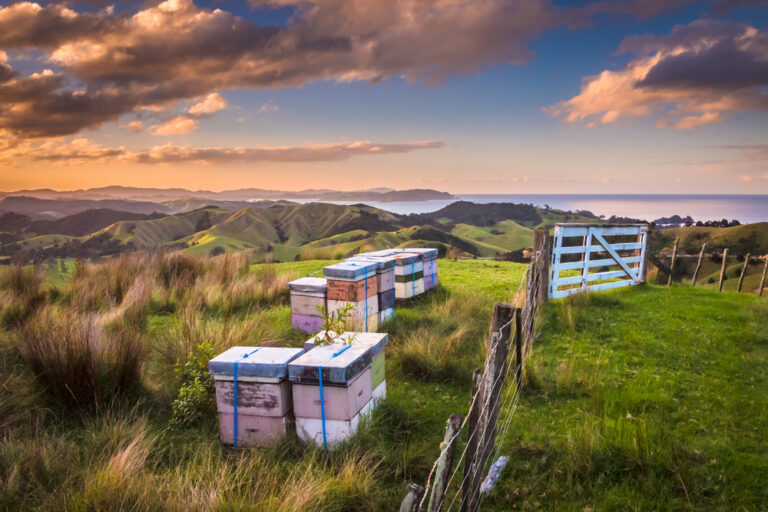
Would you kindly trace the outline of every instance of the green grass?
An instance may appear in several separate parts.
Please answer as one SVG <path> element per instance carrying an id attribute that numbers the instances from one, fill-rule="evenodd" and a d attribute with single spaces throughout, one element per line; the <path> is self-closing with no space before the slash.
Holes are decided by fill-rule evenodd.
<path id="1" fill-rule="evenodd" d="M 94 412 L 71 414 L 40 391 L 13 346 L 14 333 L 0 331 L 0 510 L 122 510 L 169 509 L 358 511 L 397 509 L 407 482 L 424 483 L 438 450 L 449 413 L 467 413 L 470 372 L 482 364 L 492 306 L 496 301 L 510 302 L 519 288 L 526 266 L 510 262 L 439 260 L 440 290 L 398 305 L 387 351 L 387 400 L 351 441 L 329 455 L 290 438 L 275 448 L 234 450 L 220 446 L 215 414 L 208 414 L 202 423 L 186 429 L 170 428 L 170 405 L 179 387 L 172 369 L 185 321 L 195 339 L 214 340 L 217 345 L 274 343 L 298 347 L 308 336 L 290 328 L 290 310 L 285 301 L 226 311 L 213 305 L 190 316 L 180 309 L 153 306 L 141 331 L 148 353 L 140 385 L 112 403 L 99 405 Z M 650 285 L 551 302 L 543 309 L 541 340 L 534 345 L 519 406 L 499 452 L 512 458 L 497 488 L 483 504 L 483 510 L 760 510 L 768 498 L 768 396 L 765 392 L 768 367 L 768 300 L 677 285 L 668 288 Z M 308 275 L 333 261 L 301 261 L 271 265 L 250 265 L 250 275 Z M 65 286 L 66 274 L 53 278 L 53 285 Z M 207 292 L 209 285 L 194 285 L 191 291 Z"/>
<path id="2" fill-rule="evenodd" d="M 511 464 L 487 509 L 613 510 L 762 510 L 768 497 L 768 396 L 766 392 L 768 361 L 768 302 L 751 296 L 716 292 L 683 286 L 662 287 L 646 286 L 549 303 L 545 309 L 542 339 L 533 350 L 524 392 L 502 452 L 511 456 Z"/>

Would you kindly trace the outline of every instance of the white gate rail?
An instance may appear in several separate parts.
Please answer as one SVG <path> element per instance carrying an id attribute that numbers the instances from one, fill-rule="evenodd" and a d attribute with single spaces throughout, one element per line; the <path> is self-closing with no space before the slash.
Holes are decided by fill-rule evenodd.
<path id="1" fill-rule="evenodd" d="M 594 291 L 603 290 L 638 284 L 645 281 L 645 259 L 650 228 L 647 224 L 594 225 L 586 224 L 556 224 L 554 234 L 549 292 L 549 299 L 561 298 L 580 291 L 590 290 Z M 618 267 L 620 268 L 591 273 L 590 270 L 603 268 L 601 267 Z M 563 255 L 573 255 L 569 259 L 578 258 L 580 260 L 562 262 Z M 627 242 L 626 237 L 636 237 L 636 242 Z M 605 238 L 614 238 L 613 244 Z M 622 240 L 614 240 L 619 236 Z M 566 275 L 561 277 L 563 271 Z"/>

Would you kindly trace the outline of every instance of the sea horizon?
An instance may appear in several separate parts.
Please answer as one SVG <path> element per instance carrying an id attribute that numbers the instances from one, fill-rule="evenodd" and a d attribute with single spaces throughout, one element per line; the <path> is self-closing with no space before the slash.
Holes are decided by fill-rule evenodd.
<path id="1" fill-rule="evenodd" d="M 664 217 L 678 215 L 682 217 L 691 216 L 695 221 L 736 220 L 742 223 L 768 222 L 768 195 L 762 194 L 453 194 L 457 199 L 441 200 L 380 202 L 372 201 L 362 201 L 364 204 L 399 214 L 416 214 L 433 212 L 458 201 L 470 201 L 476 203 L 524 203 L 542 207 L 547 205 L 552 208 L 568 211 L 587 210 L 596 215 L 628 217 L 649 222 Z M 354 204 L 360 201 L 325 201 L 334 204 Z"/>

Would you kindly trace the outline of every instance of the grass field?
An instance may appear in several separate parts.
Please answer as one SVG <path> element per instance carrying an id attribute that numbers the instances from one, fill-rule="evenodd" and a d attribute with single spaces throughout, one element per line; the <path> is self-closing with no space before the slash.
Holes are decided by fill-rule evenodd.
<path id="1" fill-rule="evenodd" d="M 397 510 L 407 481 L 423 483 L 438 452 L 448 414 L 467 412 L 471 371 L 482 364 L 492 303 L 512 301 L 526 268 L 516 263 L 439 260 L 441 289 L 398 307 L 387 350 L 387 400 L 353 440 L 329 455 L 290 439 L 272 449 L 234 450 L 220 446 L 215 415 L 210 409 L 200 422 L 183 427 L 172 425 L 171 405 L 180 387 L 173 363 L 189 358 L 188 348 L 203 339 L 219 349 L 236 344 L 276 343 L 297 346 L 307 337 L 291 328 L 285 294 L 274 287 L 288 279 L 320 270 L 328 261 L 305 261 L 268 266 L 207 262 L 186 289 L 162 284 L 164 274 L 158 269 L 143 320 L 135 321 L 145 352 L 138 382 L 118 395 L 88 408 L 72 410 L 41 389 L 18 351 L 24 342 L 17 327 L 8 324 L 0 336 L 0 509 L 65 510 Z M 768 396 L 765 392 L 768 366 L 768 301 L 749 296 L 676 286 L 668 288 L 650 285 L 549 303 L 543 312 L 541 341 L 534 345 L 522 397 L 501 451 L 512 459 L 497 488 L 483 504 L 483 510 L 760 510 L 768 498 Z M 77 318 L 74 298 L 113 292 L 93 292 L 102 278 L 130 265 L 113 262 L 113 267 L 59 271 L 41 285 L 46 301 Z M 139 260 L 122 299 L 94 306 L 101 316 L 129 309 L 139 282 L 146 278 Z M 2 278 L 0 289 L 10 304 L 17 300 L 18 280 Z M 273 287 L 250 296 L 237 285 L 270 281 Z"/>

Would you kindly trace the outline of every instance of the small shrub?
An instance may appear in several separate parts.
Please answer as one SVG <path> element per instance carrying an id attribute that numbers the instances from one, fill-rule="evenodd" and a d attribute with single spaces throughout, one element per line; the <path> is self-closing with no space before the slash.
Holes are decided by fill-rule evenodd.
<path id="1" fill-rule="evenodd" d="M 176 364 L 174 370 L 181 383 L 177 398 L 172 405 L 172 424 L 177 426 L 190 425 L 200 420 L 206 412 L 210 411 L 212 398 L 214 391 L 214 380 L 208 372 L 208 361 L 214 357 L 214 347 L 209 343 L 201 343 L 195 347 L 185 362 Z"/>
<path id="2" fill-rule="evenodd" d="M 317 306 L 321 313 L 323 318 L 323 325 L 315 342 L 319 345 L 330 343 L 337 339 L 337 335 L 341 334 L 349 330 L 349 325 L 351 313 L 354 308 L 353 304 L 347 304 L 341 309 L 329 312 L 325 306 Z M 353 340 L 350 337 L 349 342 Z"/>

